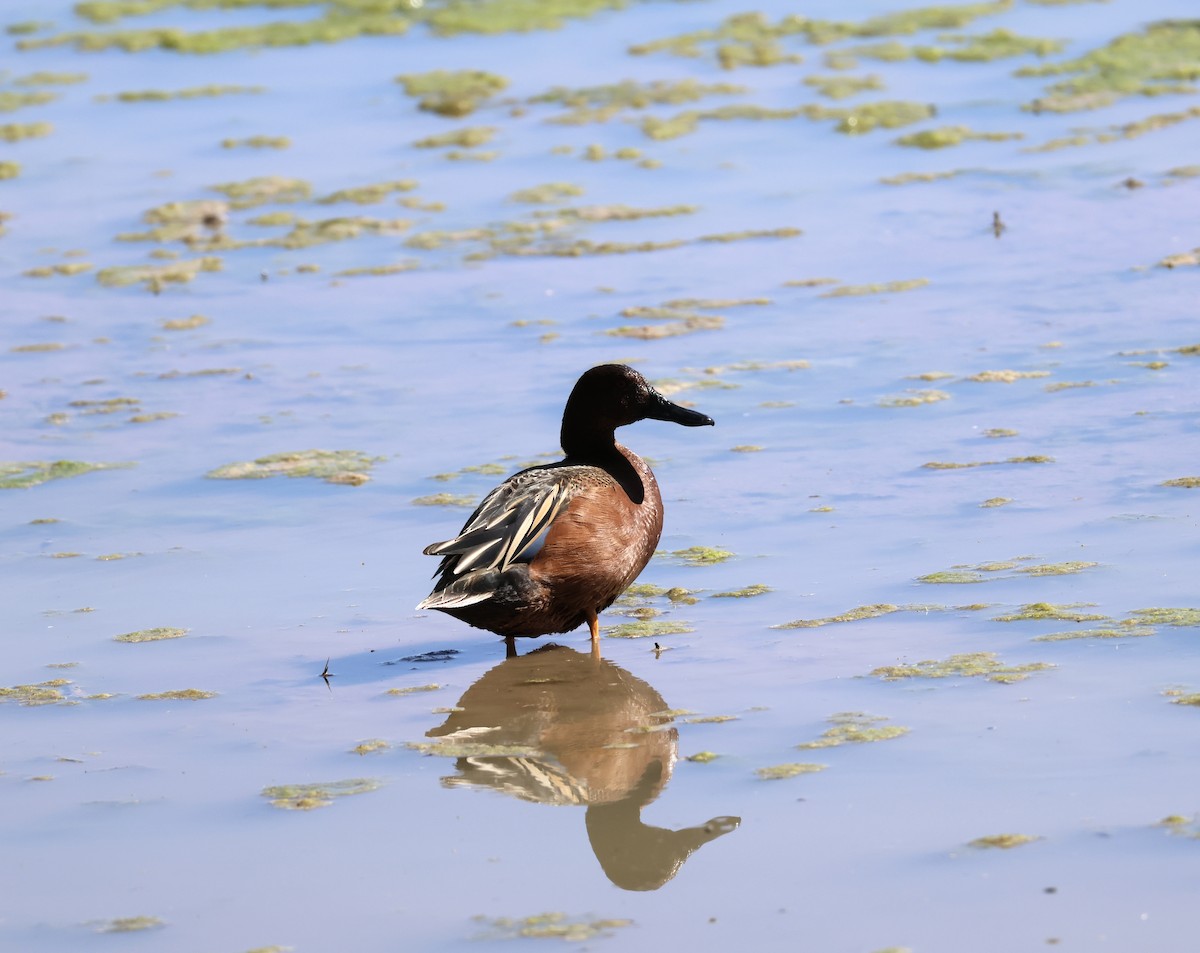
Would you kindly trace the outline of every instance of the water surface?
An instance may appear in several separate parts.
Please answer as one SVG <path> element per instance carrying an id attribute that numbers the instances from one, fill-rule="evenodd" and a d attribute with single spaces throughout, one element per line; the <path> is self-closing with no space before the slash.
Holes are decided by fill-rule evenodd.
<path id="1" fill-rule="evenodd" d="M 1166 483 L 1196 476 L 1198 268 L 1159 263 L 1197 248 L 1196 92 L 1124 95 L 1085 111 L 1023 111 L 1063 76 L 1014 76 L 1020 67 L 1067 61 L 1193 9 L 1178 0 L 1003 6 L 962 25 L 812 44 L 803 33 L 775 37 L 781 62 L 723 70 L 712 40 L 690 57 L 629 47 L 720 25 L 747 6 L 719 0 L 607 8 L 550 30 L 437 36 L 418 22 L 404 35 L 206 54 L 15 46 L 81 29 L 211 29 L 317 17 L 323 9 L 165 9 L 96 27 L 63 3 L 7 4 L 3 24 L 43 24 L 6 37 L 2 92 L 58 94 L 0 115 L 2 124 L 52 123 L 50 134 L 3 144 L 20 173 L 1 182 L 0 461 L 122 465 L 0 492 L 5 664 L 0 702 L 5 885 L 1 945 L 21 950 L 467 949 L 529 931 L 588 936 L 588 948 L 888 950 L 1192 949 L 1199 785 L 1197 678 L 1196 489 Z M 662 550 L 640 580 L 690 597 L 643 596 L 604 614 L 609 627 L 646 615 L 688 632 L 603 640 L 604 663 L 587 658 L 585 633 L 557 637 L 560 648 L 506 662 L 501 642 L 437 614 L 414 614 L 434 566 L 420 548 L 449 534 L 502 474 L 555 451 L 562 401 L 583 368 L 623 360 L 718 421 L 702 431 L 639 423 L 621 438 L 654 462 L 668 508 Z M 641 119 L 730 106 L 850 108 L 887 100 L 936 106 L 936 116 L 849 136 L 830 118 L 699 119 L 692 133 L 652 140 Z M 555 86 L 584 89 L 629 80 L 745 87 L 564 126 L 565 105 L 534 100 Z M 875 41 L 952 48 L 995 29 L 1064 43 L 1060 51 L 980 61 L 874 60 L 838 71 L 825 55 Z M 302 181 L 297 199 L 196 215 L 160 241 L 116 239 L 158 227 L 143 215 L 170 202 L 229 201 L 211 186 L 272 175 Z M 421 110 L 394 78 L 438 69 L 490 70 L 509 85 L 459 119 Z M 207 479 L 227 465 L 317 448 L 358 452 L 348 478 Z M 905 5 L 882 2 L 757 5 L 769 26 L 792 14 L 860 24 Z M 221 260 L 186 283 L 103 285 L 102 268 L 199 260 Z M 308 223 L 357 216 L 357 235 L 297 248 L 244 243 L 289 235 L 282 211 Z M 953 126 L 1023 136 L 927 150 L 896 144 L 898 136 Z M 460 159 L 414 142 L 470 126 L 496 130 Z M 804 78 L 874 75 L 882 87 L 832 101 Z M 125 103 L 120 92 L 196 90 L 217 83 L 244 91 Z M 341 190 L 408 181 L 365 202 L 319 202 Z M 669 554 L 698 545 L 733 555 L 697 566 Z M 550 183 L 573 186 L 535 204 L 512 195 Z M 36 73 L 87 74 L 80 83 L 22 82 Z M 116 641 L 155 627 L 185 630 L 183 637 Z M 796 764 L 825 766 L 773 780 L 759 771 Z M 970 845 L 1005 834 L 1034 838 L 1007 848 Z M 955 176 L 887 185 L 895 175 L 952 172 Z M 288 148 L 220 144 L 287 136 Z M 211 697 L 139 698 L 191 689 Z M 461 505 L 416 505 L 444 492 Z M 400 264 L 393 274 L 336 274 Z"/>

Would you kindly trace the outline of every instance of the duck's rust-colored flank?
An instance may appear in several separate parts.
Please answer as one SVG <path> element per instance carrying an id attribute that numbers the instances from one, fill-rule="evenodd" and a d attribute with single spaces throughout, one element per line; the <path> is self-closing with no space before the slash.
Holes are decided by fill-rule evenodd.
<path id="1" fill-rule="evenodd" d="M 520 471 L 490 492 L 454 539 L 430 545 L 423 552 L 442 556 L 434 590 L 417 608 L 433 608 L 508 638 L 534 636 L 569 631 L 587 621 L 594 647 L 598 645 L 598 613 L 609 606 L 635 579 L 654 553 L 662 531 L 663 509 L 657 482 L 649 466 L 635 453 L 615 442 L 614 429 L 647 418 L 674 422 L 686 426 L 713 425 L 710 417 L 673 403 L 654 390 L 638 372 L 624 365 L 602 365 L 585 372 L 572 390 L 562 418 L 561 442 L 565 455 L 563 461 Z"/>

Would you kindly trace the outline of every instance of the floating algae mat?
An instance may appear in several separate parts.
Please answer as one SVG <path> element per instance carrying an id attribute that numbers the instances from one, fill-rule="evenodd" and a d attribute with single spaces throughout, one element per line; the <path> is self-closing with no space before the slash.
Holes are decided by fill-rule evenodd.
<path id="1" fill-rule="evenodd" d="M 158 627 L 125 633 L 114 637 L 115 641 L 127 643 L 137 643 L 175 639 L 184 637 L 187 633 L 186 629 L 170 627 Z"/>
<path id="2" fill-rule="evenodd" d="M 130 463 L 92 463 L 70 460 L 47 461 L 13 463 L 0 463 L 0 489 L 21 489 L 36 486 L 50 481 L 63 479 L 101 470 L 130 467 Z"/>
<path id="3" fill-rule="evenodd" d="M 611 936 L 615 930 L 633 925 L 633 920 L 622 918 L 591 919 L 570 916 L 561 912 L 551 912 L 515 918 L 501 917 L 492 919 L 482 916 L 474 917 L 475 922 L 488 927 L 487 931 L 480 935 L 479 939 L 524 938 L 546 938 L 580 942 Z"/>
<path id="4" fill-rule="evenodd" d="M 982 677 L 990 681 L 1006 683 L 1022 681 L 1032 673 L 1053 668 L 1052 664 L 1035 662 L 1016 665 L 1006 665 L 1000 662 L 995 653 L 978 652 L 951 655 L 945 660 L 925 660 L 910 664 L 884 666 L 874 670 L 869 674 L 888 681 L 910 678 Z"/>
<path id="5" fill-rule="evenodd" d="M 350 796 L 375 791 L 380 787 L 379 782 L 371 779 L 358 778 L 325 783 L 314 783 L 271 786 L 263 789 L 261 793 L 263 797 L 269 798 L 273 806 L 290 810 L 308 810 L 331 805 L 335 798 Z"/>
<path id="6" fill-rule="evenodd" d="M 273 454 L 250 461 L 225 465 L 209 472 L 207 476 L 213 479 L 261 479 L 278 476 L 319 478 L 331 483 L 351 485 L 359 485 L 371 479 L 366 471 L 382 459 L 356 451 L 308 450 Z"/>
<path id="7" fill-rule="evenodd" d="M 778 764 L 756 769 L 756 775 L 763 780 L 780 780 L 794 777 L 805 774 L 814 773 L 824 770 L 826 766 L 814 763 L 793 762 Z"/>
<path id="8" fill-rule="evenodd" d="M 889 740 L 901 737 L 909 733 L 910 729 L 904 726 L 882 724 L 889 719 L 882 716 L 874 716 L 859 712 L 844 712 L 833 715 L 828 719 L 831 725 L 818 739 L 796 745 L 800 749 L 814 749 Z"/>

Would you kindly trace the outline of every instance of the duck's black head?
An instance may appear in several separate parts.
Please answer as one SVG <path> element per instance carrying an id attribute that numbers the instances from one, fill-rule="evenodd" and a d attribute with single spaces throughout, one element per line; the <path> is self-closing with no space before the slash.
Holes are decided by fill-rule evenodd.
<path id="1" fill-rule="evenodd" d="M 708 416 L 670 401 L 652 387 L 640 373 L 627 365 L 607 364 L 591 368 L 580 377 L 569 396 L 563 416 L 561 439 L 563 448 L 569 456 L 605 444 L 611 446 L 615 429 L 643 419 L 663 420 L 691 427 L 713 425 L 714 421 Z"/>

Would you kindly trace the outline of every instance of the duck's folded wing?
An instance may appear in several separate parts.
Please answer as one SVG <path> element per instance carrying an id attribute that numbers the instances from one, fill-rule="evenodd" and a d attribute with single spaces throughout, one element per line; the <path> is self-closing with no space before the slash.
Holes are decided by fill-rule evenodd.
<path id="1" fill-rule="evenodd" d="M 454 577 L 470 571 L 504 571 L 534 545 L 553 520 L 565 507 L 573 495 L 570 482 L 563 470 L 542 470 L 520 474 L 496 488 L 486 497 L 455 538 L 425 547 L 424 554 L 444 556 L 437 572 Z"/>

